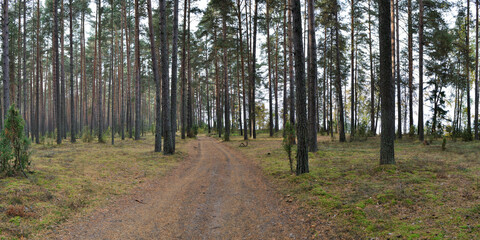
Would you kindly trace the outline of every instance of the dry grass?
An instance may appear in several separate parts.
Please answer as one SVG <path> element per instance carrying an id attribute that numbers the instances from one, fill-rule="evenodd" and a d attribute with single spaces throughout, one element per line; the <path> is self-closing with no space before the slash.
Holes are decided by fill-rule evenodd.
<path id="1" fill-rule="evenodd" d="M 329 137 L 319 137 L 319 152 L 309 154 L 310 173 L 298 177 L 290 174 L 286 153 L 281 148 L 281 132 L 279 136 L 271 138 L 263 134 L 258 136 L 257 140 L 250 140 L 248 147 L 239 147 L 242 137 L 236 137 L 228 144 L 256 160 L 268 176 L 280 186 L 280 190 L 286 195 L 291 195 L 310 212 L 319 238 L 329 237 L 339 237 L 343 239 L 387 238 L 412 239 L 480 239 L 480 142 L 448 142 L 446 151 L 441 151 L 442 140 L 434 141 L 432 145 L 426 146 L 415 140 L 405 139 L 396 142 L 396 166 L 379 166 L 379 138 L 373 138 L 363 142 L 352 142 L 346 143 L 332 142 Z"/>
<path id="2" fill-rule="evenodd" d="M 0 239 L 18 239 L 31 236 L 39 231 L 52 228 L 74 215 L 87 213 L 96 207 L 103 204 L 116 195 L 126 194 L 129 190 L 143 182 L 160 177 L 177 164 L 180 159 L 185 156 L 186 151 L 184 141 L 178 141 L 177 146 L 177 154 L 170 156 L 165 156 L 161 153 L 154 153 L 153 136 L 148 136 L 143 140 L 135 141 L 128 139 L 124 141 L 117 140 L 114 146 L 107 144 L 78 142 L 73 145 L 67 141 L 59 146 L 53 144 L 39 145 L 33 144 L 32 165 L 30 169 L 34 172 L 29 175 L 29 180 L 21 177 L 0 179 Z"/>

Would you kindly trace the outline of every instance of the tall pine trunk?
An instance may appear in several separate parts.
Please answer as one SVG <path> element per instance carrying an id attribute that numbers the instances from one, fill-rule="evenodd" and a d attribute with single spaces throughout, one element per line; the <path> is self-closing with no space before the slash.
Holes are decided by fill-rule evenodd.
<path id="1" fill-rule="evenodd" d="M 478 8 L 478 1 L 476 1 L 475 10 L 476 8 L 476 25 L 475 23 L 476 29 L 475 28 L 476 33 L 476 37 L 475 41 L 476 49 L 475 47 L 476 52 L 475 63 L 475 104 L 474 109 L 475 107 L 474 127 L 474 135 L 476 140 L 480 140 L 479 133 L 478 117 L 479 113 L 479 102 L 478 81 L 478 56 L 479 58 L 478 52 L 478 48 L 479 44 L 478 43 L 479 39 L 478 30 L 479 25 Z"/>
<path id="2" fill-rule="evenodd" d="M 305 72 L 305 60 L 302 42 L 302 28 L 301 21 L 300 0 L 292 0 L 293 30 L 293 41 L 295 54 L 295 78 L 297 94 L 296 102 L 297 114 L 296 132 L 298 141 L 297 148 L 297 161 L 296 174 L 298 175 L 309 172 L 308 160 L 307 131 L 307 112 L 305 103 L 307 99 L 306 95 Z"/>
<path id="3" fill-rule="evenodd" d="M 397 117 L 398 123 L 397 121 L 398 129 L 398 138 L 401 139 L 402 137 L 402 113 L 401 92 L 401 85 L 400 64 L 400 54 L 399 33 L 399 11 L 398 0 L 396 0 L 395 9 L 396 7 L 396 25 L 395 29 L 396 37 L 396 70 L 397 98 L 397 107 L 398 113 L 397 111 L 398 119 Z"/>
<path id="4" fill-rule="evenodd" d="M 178 63 L 177 65 L 178 47 L 178 0 L 174 0 L 173 20 L 173 24 L 172 57 L 172 73 L 171 80 L 172 84 L 171 89 L 171 133 L 172 148 L 175 152 L 175 135 L 177 127 L 177 122 L 176 124 L 177 118 L 177 69 Z"/>
<path id="5" fill-rule="evenodd" d="M 272 89 L 271 68 L 271 54 L 270 33 L 269 31 L 270 27 L 269 6 L 269 0 L 266 0 L 266 21 L 267 39 L 267 43 L 266 41 L 267 47 L 267 59 L 268 65 L 267 63 L 268 69 L 268 89 L 269 109 L 269 131 L 270 137 L 272 137 L 274 132 L 273 131 L 273 116 Z"/>
<path id="6" fill-rule="evenodd" d="M 136 96 L 135 103 L 135 140 L 140 140 L 141 122 L 141 111 L 140 106 L 141 108 L 140 74 L 140 42 L 139 37 L 140 31 L 139 24 L 140 18 L 139 5 L 138 0 L 135 0 L 135 98 Z"/>
<path id="7" fill-rule="evenodd" d="M 317 65 L 316 63 L 317 59 L 316 48 L 315 29 L 314 6 L 314 0 L 308 0 L 308 46 L 308 56 L 309 54 L 308 63 L 309 64 L 308 71 L 308 147 L 310 152 L 315 152 L 318 150 L 317 139 L 317 113 L 316 115 L 317 106 L 316 102 L 317 98 Z"/>
<path id="8" fill-rule="evenodd" d="M 379 32 L 380 54 L 380 84 L 381 106 L 381 135 L 380 158 L 380 164 L 395 164 L 394 153 L 395 127 L 395 89 L 392 71 L 392 52 L 391 35 L 392 33 L 390 23 L 391 25 L 391 16 L 389 15 L 390 9 L 390 0 L 379 0 Z"/>
<path id="9" fill-rule="evenodd" d="M 344 107 L 343 103 L 342 90 L 340 62 L 340 39 L 339 32 L 340 24 L 338 20 L 338 13 L 340 6 L 337 2 L 335 8 L 335 24 L 336 46 L 336 71 L 335 75 L 336 79 L 335 81 L 337 96 L 338 107 L 339 117 L 338 125 L 339 131 L 339 140 L 340 142 L 344 142 L 346 141 L 344 125 Z"/>
<path id="10" fill-rule="evenodd" d="M 419 85 L 418 116 L 418 131 L 419 139 L 420 141 L 424 141 L 424 134 L 423 101 L 423 43 L 424 45 L 423 38 L 423 13 L 424 9 L 423 0 L 419 0 L 419 22 L 418 26 L 419 44 Z"/>
<path id="11" fill-rule="evenodd" d="M 253 30 L 252 51 L 252 55 L 250 83 L 250 89 L 251 93 L 250 102 L 251 106 L 250 108 L 251 112 L 249 116 L 250 116 L 250 119 L 252 127 L 252 136 L 255 140 L 256 138 L 256 120 L 255 105 L 256 107 L 255 100 L 255 88 L 256 82 L 255 84 L 256 76 L 256 53 L 257 31 L 257 23 L 258 17 L 257 13 L 258 9 L 258 0 L 255 0 L 254 14 L 253 19 L 254 17 Z"/>
<path id="12" fill-rule="evenodd" d="M 408 26 L 408 67 L 409 71 L 408 76 L 408 86 L 409 106 L 409 128 L 410 134 L 414 134 L 413 130 L 414 128 L 413 105 L 413 34 L 412 11 L 412 0 L 408 0 L 407 6 L 408 10 L 408 18 L 407 16 Z"/>
<path id="13" fill-rule="evenodd" d="M 171 118 L 170 106 L 169 97 L 170 97 L 169 86 L 168 72 L 169 68 L 168 61 L 168 46 L 167 39 L 166 16 L 166 0 L 160 0 L 160 35 L 161 57 L 161 66 L 162 88 L 162 105 L 163 125 L 162 129 L 164 137 L 164 149 L 163 147 L 164 154 L 173 154 L 174 152 L 172 143 Z M 160 89 L 160 83 L 156 84 L 157 90 L 158 92 Z M 158 120 L 160 112 L 157 112 Z M 157 98 L 158 104 L 160 100 Z"/>
<path id="14" fill-rule="evenodd" d="M 70 23 L 69 21 L 70 33 L 70 65 L 70 113 L 71 117 L 70 128 L 71 141 L 73 144 L 76 140 L 75 135 L 76 130 L 75 129 L 76 124 L 75 121 L 75 103 L 74 96 L 73 69 L 74 69 L 73 64 L 73 21 L 72 4 L 72 0 L 69 0 L 69 15 Z"/>
<path id="15" fill-rule="evenodd" d="M 160 82 L 159 75 L 157 67 L 158 67 L 157 60 L 157 53 L 155 49 L 155 43 L 154 36 L 152 15 L 151 4 L 151 0 L 147 0 L 148 25 L 148 31 L 150 43 L 150 47 L 152 59 L 152 65 L 154 80 L 156 88 L 155 106 L 156 108 L 155 140 L 155 147 L 154 152 L 161 152 L 161 140 L 162 136 L 161 131 L 161 123 L 160 88 Z"/>
<path id="16" fill-rule="evenodd" d="M 103 87 L 102 80 L 103 76 L 102 75 L 102 47 L 101 49 L 102 43 L 101 41 L 102 37 L 102 27 L 101 22 L 102 14 L 101 1 L 103 0 L 99 0 L 98 3 L 98 8 L 97 8 L 99 12 L 98 23 L 98 90 L 98 141 L 101 142 L 103 141 L 103 123 L 104 119 L 103 118 L 102 97 L 102 91 Z"/>

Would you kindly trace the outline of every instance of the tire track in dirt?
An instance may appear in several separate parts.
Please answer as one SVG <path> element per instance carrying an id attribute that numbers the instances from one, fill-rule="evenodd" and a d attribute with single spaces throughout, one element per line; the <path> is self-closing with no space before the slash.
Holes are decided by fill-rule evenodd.
<path id="1" fill-rule="evenodd" d="M 100 209 L 90 216 L 70 222 L 61 227 L 58 235 L 50 237 L 57 239 L 307 239 L 309 230 L 299 215 L 294 213 L 295 209 L 284 203 L 282 199 L 267 183 L 260 170 L 235 150 L 231 149 L 211 138 L 202 137 L 189 145 L 190 157 L 165 177 L 152 184 L 148 188 L 137 190 L 134 194 L 126 196 L 115 202 L 112 206 Z M 138 198 L 142 199 L 142 204 L 133 200 Z"/>

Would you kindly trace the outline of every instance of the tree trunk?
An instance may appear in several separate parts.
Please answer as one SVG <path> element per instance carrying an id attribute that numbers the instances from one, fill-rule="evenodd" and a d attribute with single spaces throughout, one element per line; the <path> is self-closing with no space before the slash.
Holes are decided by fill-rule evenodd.
<path id="1" fill-rule="evenodd" d="M 315 31 L 314 4 L 314 0 L 308 0 L 308 56 L 309 54 L 308 63 L 309 64 L 308 71 L 308 147 L 310 152 L 315 152 L 318 150 L 317 139 L 317 116 L 316 112 L 317 106 L 316 107 L 317 91 L 317 67 L 316 60 L 317 62 Z"/>
<path id="2" fill-rule="evenodd" d="M 351 80 L 351 112 L 351 119 L 350 124 L 351 132 L 350 141 L 354 141 L 353 140 L 355 133 L 355 89 L 354 85 L 355 75 L 355 64 L 354 66 L 355 56 L 354 54 L 355 50 L 355 39 L 354 32 L 355 34 L 354 17 L 354 0 L 350 0 L 351 6 L 351 49 L 350 47 L 351 54 L 350 58 L 351 62 Z"/>
<path id="3" fill-rule="evenodd" d="M 153 25 L 151 5 L 151 0 L 147 0 L 148 25 L 148 30 L 150 43 L 150 47 L 152 59 L 152 65 L 154 80 L 156 88 L 156 112 L 155 139 L 155 147 L 154 152 L 161 152 L 161 140 L 162 136 L 161 129 L 161 123 L 160 88 L 159 75 L 157 67 L 158 67 L 155 46 L 154 34 L 153 29 Z"/>
<path id="4" fill-rule="evenodd" d="M 39 115 L 40 111 L 39 105 L 40 107 L 39 98 L 39 86 L 41 83 L 39 82 L 40 74 L 40 64 L 41 60 L 40 53 L 40 43 L 39 39 L 40 21 L 40 0 L 38 0 L 37 3 L 37 10 L 36 43 L 36 68 L 35 83 L 36 81 L 35 99 L 36 103 L 35 108 L 35 125 L 34 129 L 35 139 L 35 143 L 38 144 L 40 143 L 39 136 L 40 117 Z"/>
<path id="5" fill-rule="evenodd" d="M 337 94 L 338 107 L 339 115 L 338 127 L 339 129 L 339 141 L 341 142 L 345 142 L 346 140 L 345 136 L 344 123 L 344 110 L 342 92 L 341 74 L 340 63 L 340 39 L 339 32 L 340 24 L 338 20 L 338 11 L 340 7 L 337 3 L 335 9 L 335 23 L 336 45 L 336 75 L 335 73 L 336 78 L 335 82 Z"/>
<path id="6" fill-rule="evenodd" d="M 186 38 L 187 32 L 186 28 L 187 24 L 187 20 L 186 15 L 187 17 L 188 1 L 184 0 L 184 5 L 183 26 L 182 48 L 182 55 L 181 76 L 181 85 L 182 89 L 181 90 L 182 95 L 181 98 L 181 105 L 182 103 L 181 110 L 181 139 L 185 139 L 186 129 L 186 108 L 185 110 L 186 105 L 185 100 L 186 102 L 186 45 L 187 47 Z"/>
<path id="7" fill-rule="evenodd" d="M 302 28 L 301 23 L 300 0 L 292 0 L 293 29 L 293 38 L 295 61 L 295 72 L 296 70 L 295 78 L 297 93 L 296 105 L 297 111 L 297 121 L 296 125 L 298 142 L 297 149 L 297 163 L 296 174 L 298 175 L 309 172 L 308 160 L 307 131 L 307 115 L 305 103 L 307 99 L 306 98 L 305 73 L 305 60 L 302 42 Z"/>
<path id="8" fill-rule="evenodd" d="M 287 64 L 288 66 L 287 59 L 287 34 L 288 36 L 287 29 L 287 13 L 288 9 L 287 0 L 284 0 L 283 24 L 283 77 L 283 129 L 285 130 L 285 127 L 287 122 L 287 114 L 288 110 L 287 95 Z M 286 133 L 287 132 L 283 131 L 283 135 L 285 138 Z"/>
<path id="9" fill-rule="evenodd" d="M 102 91 L 103 87 L 102 80 L 102 52 L 101 48 L 102 44 L 101 45 L 102 33 L 102 28 L 101 21 L 102 15 L 101 0 L 99 0 L 98 5 L 99 16 L 98 19 L 98 90 L 99 88 L 98 95 L 98 141 L 101 142 L 103 141 L 103 123 L 104 119 L 103 118 L 102 97 Z"/>
<path id="10" fill-rule="evenodd" d="M 135 102 L 135 140 L 140 140 L 141 122 L 141 118 L 140 114 L 141 111 L 140 106 L 141 108 L 140 74 L 140 42 L 139 37 L 140 31 L 139 24 L 140 18 L 139 5 L 138 0 L 135 0 L 135 93 L 136 97 Z"/>
<path id="11" fill-rule="evenodd" d="M 52 41 L 54 42 L 52 43 L 54 54 L 54 62 L 53 60 L 54 71 L 55 97 L 56 101 L 54 102 L 56 110 L 55 116 L 56 114 L 56 119 L 57 139 L 56 137 L 57 144 L 61 144 L 62 140 L 61 129 L 61 106 L 60 95 L 59 72 L 59 63 L 58 40 L 58 15 L 57 17 L 58 0 L 54 0 L 54 31 Z"/>
<path id="12" fill-rule="evenodd" d="M 469 76 L 470 72 L 469 73 L 470 58 L 469 53 L 470 55 L 470 47 L 469 49 L 470 43 L 469 37 L 470 23 L 470 1 L 467 1 L 467 8 L 465 29 L 466 33 L 466 51 L 465 55 L 466 61 L 466 83 L 467 105 L 467 126 L 466 130 L 468 135 L 468 139 L 466 140 L 471 140 L 471 119 L 470 88 L 470 80 Z"/>
<path id="13" fill-rule="evenodd" d="M 373 70 L 374 68 L 373 60 L 372 45 L 373 40 L 372 37 L 372 31 L 371 26 L 372 22 L 371 17 L 371 0 L 369 0 L 368 3 L 368 14 L 369 44 L 369 48 L 370 70 L 370 121 L 370 131 L 372 135 L 376 135 L 375 126 L 375 78 Z"/>
<path id="14" fill-rule="evenodd" d="M 72 4 L 72 0 L 69 0 L 69 7 L 70 29 L 70 80 L 70 109 L 71 121 L 70 125 L 71 135 L 71 141 L 73 144 L 76 140 L 75 135 L 75 125 L 76 127 L 75 118 L 75 105 L 74 94 L 73 73 L 73 21 Z"/>
<path id="15" fill-rule="evenodd" d="M 172 151 L 175 152 L 175 135 L 177 127 L 177 122 L 176 124 L 177 118 L 177 69 L 178 63 L 177 65 L 178 43 L 178 0 L 174 0 L 173 24 L 172 57 L 172 73 L 171 80 L 172 84 L 171 89 L 171 131 Z"/>
<path id="16" fill-rule="evenodd" d="M 289 67 L 290 89 L 290 122 L 292 126 L 292 128 L 295 124 L 295 81 L 294 77 L 293 60 L 293 38 L 292 17 L 292 0 L 287 0 L 289 1 L 288 22 L 288 26 L 289 42 L 288 40 L 289 48 Z"/>
<path id="17" fill-rule="evenodd" d="M 479 104 L 478 75 L 478 56 L 479 58 L 478 51 L 478 37 L 479 39 L 478 30 L 479 19 L 478 16 L 478 1 L 476 1 L 476 6 L 475 4 L 476 12 L 476 30 L 475 28 L 476 33 L 476 37 L 475 41 L 476 49 L 475 47 L 476 52 L 475 63 L 475 104 L 474 109 L 475 107 L 474 127 L 475 138 L 476 140 L 480 140 L 479 133 L 478 114 L 479 116 Z"/>
<path id="18" fill-rule="evenodd" d="M 9 12 L 8 6 L 9 0 L 3 0 L 3 11 L 2 17 L 3 30 L 2 32 L 3 34 L 2 48 L 3 72 L 3 116 L 5 119 L 10 105 L 10 98 L 9 94 L 10 86 L 9 64 L 10 66 L 9 51 L 9 25 L 8 10 Z M 55 0 L 54 5 L 56 11 L 56 2 Z M 2 129 L 4 122 L 2 117 L 2 119 Z M 54 13 L 55 20 L 56 14 Z M 53 24 L 56 26 L 56 23 Z"/>
<path id="19" fill-rule="evenodd" d="M 414 121 L 413 112 L 413 33 L 412 12 L 412 0 L 408 0 L 408 7 L 407 5 L 408 11 L 408 67 L 409 71 L 408 76 L 408 82 L 409 94 L 408 92 L 409 100 L 409 123 L 410 133 L 413 134 Z"/>
<path id="20" fill-rule="evenodd" d="M 171 117 L 169 97 L 170 97 L 169 86 L 168 72 L 169 68 L 168 61 L 168 46 L 167 39 L 166 16 L 166 0 L 160 0 L 160 34 L 161 56 L 161 62 L 162 92 L 162 106 L 163 124 L 164 146 L 164 154 L 174 154 L 174 151 L 172 143 Z M 160 90 L 160 83 L 156 84 L 157 92 L 161 91 Z M 159 110 L 157 113 L 157 120 L 161 119 Z M 160 104 L 158 96 L 157 98 L 157 104 Z"/>
<path id="21" fill-rule="evenodd" d="M 228 70 L 228 64 L 227 47 L 225 46 L 223 47 L 224 67 L 224 85 L 225 92 L 224 90 L 225 104 L 225 141 L 229 141 L 230 139 L 230 106 L 229 91 Z M 222 26 L 223 30 L 223 39 L 226 43 L 227 39 L 227 10 L 223 8 L 224 13 L 223 14 L 223 22 Z"/>
<path id="22" fill-rule="evenodd" d="M 267 63 L 268 69 L 268 96 L 269 102 L 268 100 L 269 106 L 269 131 L 270 137 L 272 137 L 274 132 L 273 131 L 273 108 L 272 89 L 271 68 L 271 60 L 270 35 L 269 31 L 270 27 L 269 6 L 269 0 L 266 0 L 266 21 L 267 39 L 267 43 L 266 41 L 267 47 L 267 59 L 268 65 Z"/>
<path id="23" fill-rule="evenodd" d="M 251 111 L 250 116 L 252 128 L 253 138 L 256 139 L 256 122 L 255 105 L 256 107 L 255 100 L 255 91 L 256 69 L 256 54 L 257 22 L 258 0 L 255 0 L 254 21 L 253 31 L 252 50 L 252 57 L 250 83 L 251 97 L 250 101 L 251 107 Z"/>
<path id="24" fill-rule="evenodd" d="M 186 83 L 187 89 L 187 137 L 192 138 L 194 137 L 193 128 L 193 102 L 192 81 L 192 77 L 191 54 L 191 50 L 190 46 L 191 44 L 190 40 L 191 42 L 190 25 L 191 24 L 190 13 L 192 11 L 188 11 L 187 14 L 187 45 L 188 43 L 187 52 L 187 85 Z M 191 0 L 188 0 L 188 9 L 190 9 L 191 4 Z"/>
<path id="25" fill-rule="evenodd" d="M 397 111 L 398 119 L 397 117 L 398 123 L 397 121 L 398 129 L 398 138 L 401 139 L 402 137 L 402 112 L 401 91 L 401 85 L 400 64 L 400 55 L 399 34 L 399 11 L 398 0 L 396 0 L 395 9 L 396 7 L 396 26 L 395 30 L 396 34 L 396 69 L 397 69 L 396 73 L 397 79 L 396 77 L 397 89 L 397 105 L 398 113 Z"/>
<path id="26" fill-rule="evenodd" d="M 419 105 L 418 114 L 418 130 L 419 140 L 423 142 L 424 140 L 424 132 L 423 109 L 423 43 L 424 45 L 423 38 L 423 13 L 424 9 L 423 0 L 419 0 L 419 24 L 418 26 L 419 42 L 419 94 L 418 107 Z"/>
<path id="27" fill-rule="evenodd" d="M 240 0 L 237 0 L 238 20 L 239 30 L 239 38 L 240 44 L 239 42 L 240 47 L 241 65 L 241 75 L 242 79 L 243 95 L 242 104 L 243 102 L 243 115 L 244 119 L 243 124 L 243 134 L 244 140 L 248 140 L 247 126 L 246 109 L 246 98 L 245 93 L 246 95 L 245 76 L 244 56 L 243 43 L 242 26 L 241 9 Z M 207 96 L 208 98 L 208 94 L 207 92 Z"/>
<path id="28" fill-rule="evenodd" d="M 389 16 L 390 6 L 390 0 L 381 0 L 379 3 L 379 32 L 380 54 L 380 81 L 381 103 L 381 109 L 382 113 L 381 118 L 381 137 L 380 160 L 380 164 L 395 164 L 394 153 L 395 127 L 395 88 L 392 73 L 392 55 L 391 34 L 392 34 L 390 25 L 391 23 L 391 16 Z"/>

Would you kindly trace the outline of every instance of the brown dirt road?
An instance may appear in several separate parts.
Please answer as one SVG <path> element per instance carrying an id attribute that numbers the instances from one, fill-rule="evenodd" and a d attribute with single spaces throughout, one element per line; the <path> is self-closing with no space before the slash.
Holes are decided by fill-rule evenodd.
<path id="1" fill-rule="evenodd" d="M 288 203 L 268 184 L 260 169 L 235 150 L 228 147 L 211 138 L 201 137 L 196 141 L 192 141 L 188 160 L 183 161 L 179 167 L 173 170 L 165 177 L 115 201 L 112 205 L 99 209 L 89 216 L 70 221 L 62 226 L 55 232 L 46 237 L 56 239 L 306 239 L 310 238 L 308 225 L 292 203 Z"/>

